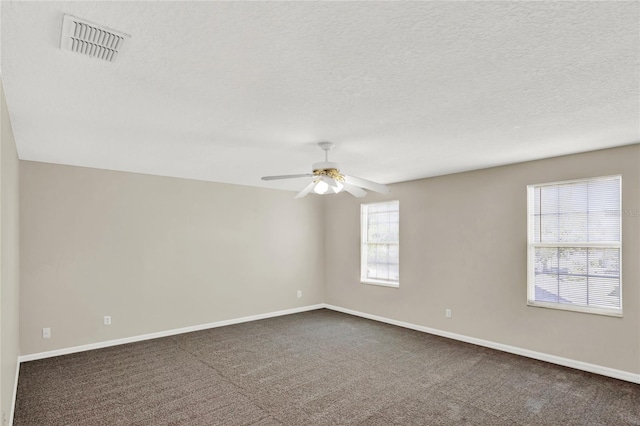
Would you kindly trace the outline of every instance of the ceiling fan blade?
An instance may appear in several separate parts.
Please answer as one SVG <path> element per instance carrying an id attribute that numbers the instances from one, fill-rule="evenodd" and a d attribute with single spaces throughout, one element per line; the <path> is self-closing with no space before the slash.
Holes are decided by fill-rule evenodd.
<path id="1" fill-rule="evenodd" d="M 295 198 L 301 198 L 306 196 L 314 187 L 316 183 L 316 181 L 314 180 L 300 192 L 297 194 Z"/>
<path id="2" fill-rule="evenodd" d="M 307 174 L 284 175 L 276 176 L 266 176 L 261 178 L 261 179 L 266 181 L 273 180 L 288 179 L 295 178 L 308 177 L 312 177 L 315 175 L 311 174 L 307 173 Z"/>
<path id="3" fill-rule="evenodd" d="M 345 182 L 343 185 L 345 191 L 349 192 L 349 193 L 355 197 L 360 198 L 364 197 L 367 193 L 366 191 L 356 186 L 354 186 Z"/>
<path id="4" fill-rule="evenodd" d="M 383 194 L 388 194 L 390 191 L 389 187 L 385 185 L 377 183 L 364 179 L 352 176 L 344 175 L 345 183 L 359 187 L 367 189 Z"/>
<path id="5" fill-rule="evenodd" d="M 332 191 L 336 194 L 340 192 L 344 189 L 344 185 L 343 183 L 338 181 L 335 179 L 333 179 L 335 183 L 335 186 L 330 187 Z"/>

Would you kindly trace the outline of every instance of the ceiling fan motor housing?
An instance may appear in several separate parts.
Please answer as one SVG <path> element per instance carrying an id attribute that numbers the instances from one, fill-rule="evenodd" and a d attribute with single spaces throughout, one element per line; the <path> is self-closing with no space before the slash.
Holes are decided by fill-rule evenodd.
<path id="1" fill-rule="evenodd" d="M 314 172 L 318 170 L 325 170 L 332 169 L 339 170 L 339 164 L 334 162 L 328 162 L 324 161 L 326 162 L 319 162 L 315 163 L 312 165 L 312 169 Z"/>
<path id="2" fill-rule="evenodd" d="M 344 176 L 340 172 L 338 163 L 330 162 L 325 161 L 325 162 L 314 163 L 312 166 L 313 174 L 317 176 L 327 176 L 337 181 L 344 182 Z"/>

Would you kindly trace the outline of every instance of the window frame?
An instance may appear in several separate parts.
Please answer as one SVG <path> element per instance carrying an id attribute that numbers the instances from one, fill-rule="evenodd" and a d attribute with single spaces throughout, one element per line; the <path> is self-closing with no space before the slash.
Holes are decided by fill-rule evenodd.
<path id="1" fill-rule="evenodd" d="M 360 229 L 361 234 L 360 239 L 361 264 L 360 271 L 360 283 L 394 288 L 399 288 L 400 280 L 389 280 L 369 278 L 366 275 L 368 265 L 367 258 L 367 249 L 369 244 L 374 244 L 367 241 L 368 233 L 368 222 L 367 220 L 369 216 L 368 212 L 369 206 L 375 205 L 397 203 L 398 207 L 398 241 L 384 244 L 397 245 L 398 251 L 398 267 L 399 269 L 400 259 L 399 250 L 400 246 L 399 242 L 400 222 L 399 212 L 400 212 L 399 200 L 390 200 L 388 201 L 383 201 L 367 203 L 362 203 L 360 206 L 360 220 L 361 224 Z"/>
<path id="2" fill-rule="evenodd" d="M 618 317 L 623 317 L 623 289 L 622 238 L 623 205 L 622 196 L 622 174 L 611 175 L 567 180 L 527 185 L 527 306 L 562 310 L 609 316 Z M 583 242 L 579 243 L 573 242 L 538 243 L 534 242 L 532 220 L 534 216 L 533 211 L 535 204 L 535 189 L 544 186 L 554 186 L 574 183 L 613 179 L 619 179 L 620 220 L 619 229 L 620 240 L 616 242 Z M 581 305 L 574 305 L 555 302 L 535 301 L 535 251 L 537 247 L 598 248 L 615 248 L 619 250 L 619 276 L 620 308 L 611 308 Z"/>

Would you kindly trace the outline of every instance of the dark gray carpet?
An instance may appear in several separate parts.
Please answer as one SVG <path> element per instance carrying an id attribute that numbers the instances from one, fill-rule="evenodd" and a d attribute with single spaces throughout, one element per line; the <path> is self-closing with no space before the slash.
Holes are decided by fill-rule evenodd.
<path id="1" fill-rule="evenodd" d="M 562 425 L 640 425 L 640 386 L 447 339 L 326 310 L 303 313 L 25 363 L 20 368 L 15 425 L 328 425 L 345 424 L 368 425 L 458 425 L 462 424 L 507 425 L 527 424 Z"/>

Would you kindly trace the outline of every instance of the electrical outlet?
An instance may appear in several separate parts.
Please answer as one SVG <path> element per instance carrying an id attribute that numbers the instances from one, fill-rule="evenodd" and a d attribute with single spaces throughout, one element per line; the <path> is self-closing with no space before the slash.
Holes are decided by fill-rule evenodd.
<path id="1" fill-rule="evenodd" d="M 111 317 L 109 316 L 104 316 L 104 325 L 111 325 Z"/>
<path id="2" fill-rule="evenodd" d="M 302 292 L 303 291 L 299 290 L 297 292 L 297 297 L 300 298 L 302 297 Z"/>
<path id="3" fill-rule="evenodd" d="M 51 338 L 51 328 L 43 328 L 42 331 L 42 337 L 43 339 L 47 339 Z"/>
<path id="4" fill-rule="evenodd" d="M 452 313 L 451 309 L 446 309 L 445 312 L 445 316 L 446 318 L 450 318 L 452 317 Z"/>

